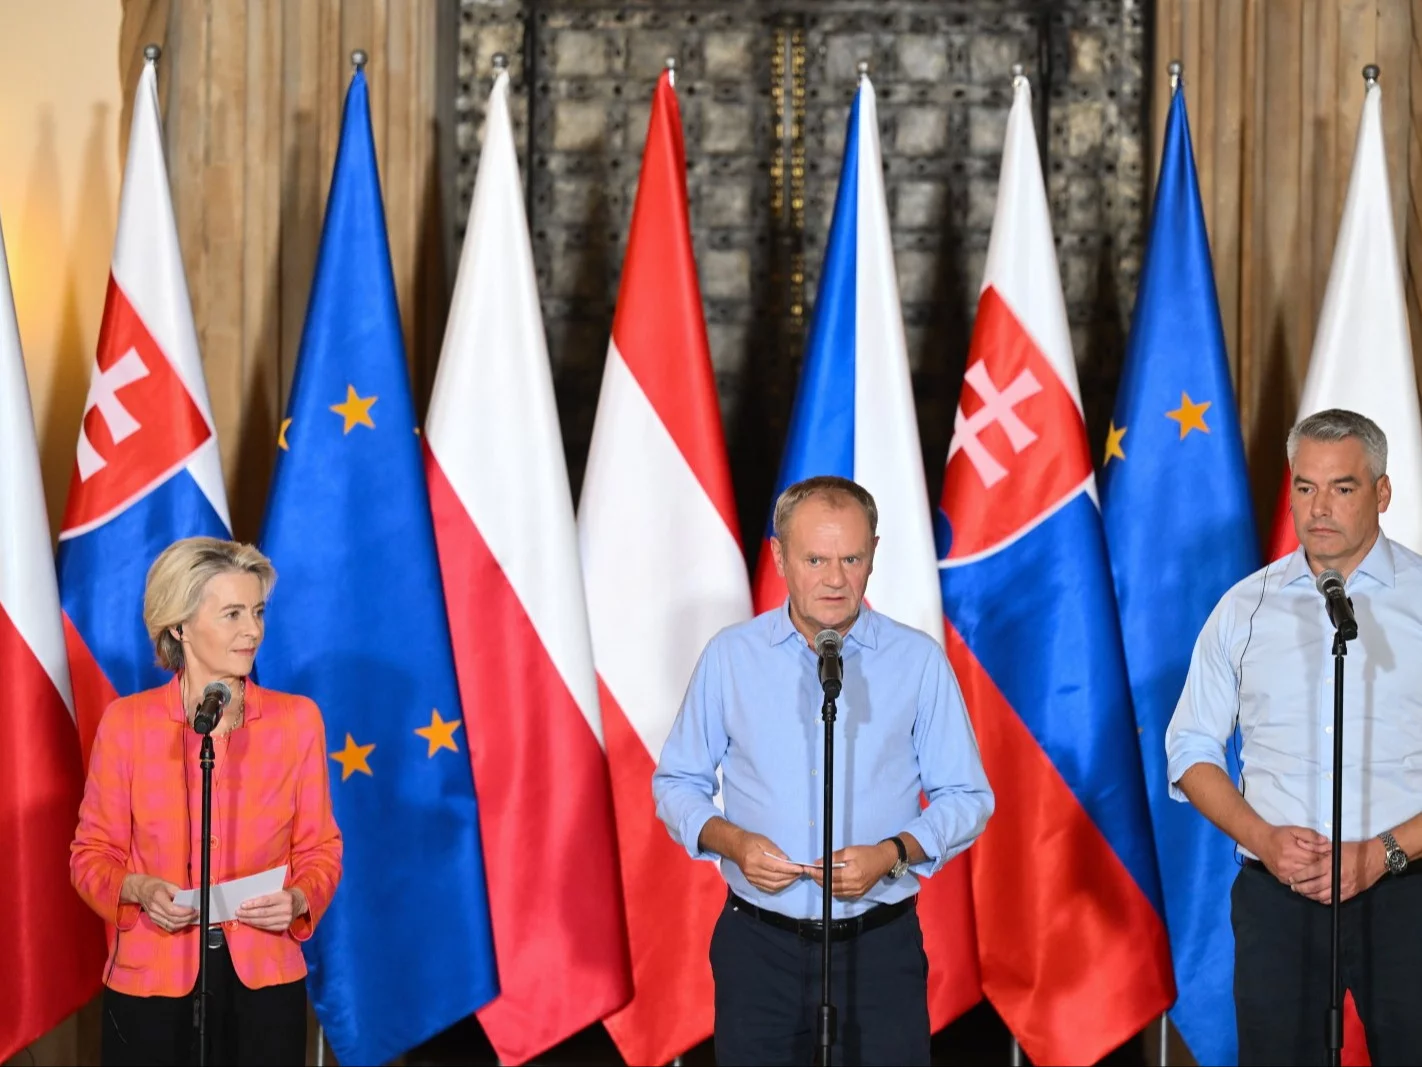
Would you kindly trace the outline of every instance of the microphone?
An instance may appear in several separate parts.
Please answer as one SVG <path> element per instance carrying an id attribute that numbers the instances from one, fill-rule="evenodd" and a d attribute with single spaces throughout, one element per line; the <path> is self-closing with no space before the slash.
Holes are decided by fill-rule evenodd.
<path id="1" fill-rule="evenodd" d="M 193 717 L 193 729 L 200 735 L 206 735 L 211 733 L 220 720 L 224 709 L 231 699 L 231 691 L 225 683 L 215 681 L 206 686 L 200 703 Z"/>
<path id="2" fill-rule="evenodd" d="M 1328 569 L 1318 575 L 1316 584 L 1319 591 L 1325 598 L 1329 617 L 1344 642 L 1358 637 L 1358 627 L 1350 600 L 1346 594 L 1343 576 L 1336 570 Z"/>
<path id="3" fill-rule="evenodd" d="M 824 629 L 816 635 L 814 644 L 819 660 L 818 675 L 825 694 L 829 699 L 836 699 L 842 690 L 843 672 L 841 654 L 843 638 L 835 629 Z"/>

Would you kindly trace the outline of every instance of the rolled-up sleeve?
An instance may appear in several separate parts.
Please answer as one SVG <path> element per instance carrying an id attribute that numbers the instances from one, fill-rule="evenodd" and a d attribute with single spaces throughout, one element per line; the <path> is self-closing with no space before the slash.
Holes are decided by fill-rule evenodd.
<path id="1" fill-rule="evenodd" d="M 1230 660 L 1230 599 L 1228 595 L 1211 614 L 1195 643 L 1185 684 L 1165 736 L 1170 797 L 1178 801 L 1189 801 L 1177 784 L 1187 770 L 1196 764 L 1207 763 L 1227 772 L 1226 745 L 1234 730 L 1235 714 L 1239 697 L 1238 678 Z"/>
<path id="2" fill-rule="evenodd" d="M 730 744 L 725 727 L 719 641 L 713 640 L 703 652 L 691 679 L 683 701 L 663 749 L 651 783 L 657 814 L 672 836 L 695 859 L 715 860 L 720 857 L 699 847 L 700 833 L 708 821 L 722 813 L 713 801 L 719 790 L 717 770 Z"/>
<path id="3" fill-rule="evenodd" d="M 131 871 L 133 732 L 132 711 L 121 703 L 108 708 L 101 718 L 94 741 L 70 859 L 71 882 L 80 897 L 104 920 L 120 930 L 129 930 L 137 923 L 140 910 L 137 904 L 120 902 L 124 879 Z"/>
<path id="4" fill-rule="evenodd" d="M 928 802 L 917 817 L 903 829 L 916 839 L 928 857 L 928 862 L 912 865 L 911 870 L 919 876 L 932 875 L 947 861 L 966 849 L 984 830 L 995 803 L 961 691 L 942 652 L 930 656 L 921 682 L 913 734 L 922 788 Z"/>
<path id="5" fill-rule="evenodd" d="M 303 732 L 308 738 L 297 772 L 297 792 L 291 843 L 291 859 L 287 887 L 300 889 L 307 900 L 308 911 L 291 922 L 288 931 L 296 941 L 307 941 L 331 902 L 342 873 L 343 839 L 333 816 L 323 721 L 315 704 L 308 704 L 309 719 Z"/>

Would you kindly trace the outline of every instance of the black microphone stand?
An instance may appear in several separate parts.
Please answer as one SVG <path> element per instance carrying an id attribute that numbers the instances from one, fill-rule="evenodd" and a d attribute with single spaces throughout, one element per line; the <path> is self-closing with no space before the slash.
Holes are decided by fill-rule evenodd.
<path id="1" fill-rule="evenodd" d="M 1333 644 L 1334 670 L 1333 767 L 1332 790 L 1331 882 L 1330 1004 L 1325 1026 L 1330 1067 L 1340 1067 L 1343 1042 L 1343 993 L 1340 968 L 1341 908 L 1341 851 L 1344 701 L 1344 669 L 1347 644 L 1342 632 L 1336 626 Z"/>
<path id="2" fill-rule="evenodd" d="M 824 726 L 823 822 L 822 930 L 822 997 L 818 1011 L 819 1065 L 830 1067 L 832 1046 L 836 1035 L 836 1011 L 831 999 L 832 892 L 834 745 L 834 724 L 836 717 L 836 699 L 842 687 L 839 679 L 823 680 L 824 692 L 822 715 Z"/>
<path id="3" fill-rule="evenodd" d="M 207 1027 L 208 994 L 207 985 L 207 962 L 210 921 L 211 864 L 211 800 L 212 778 L 215 756 L 211 732 L 222 712 L 219 707 L 218 718 L 209 720 L 207 716 L 194 715 L 193 727 L 201 735 L 200 762 L 202 778 L 201 819 L 199 920 L 200 929 L 198 983 L 194 1010 L 198 1039 L 198 1067 L 205 1067 L 208 1058 Z"/>

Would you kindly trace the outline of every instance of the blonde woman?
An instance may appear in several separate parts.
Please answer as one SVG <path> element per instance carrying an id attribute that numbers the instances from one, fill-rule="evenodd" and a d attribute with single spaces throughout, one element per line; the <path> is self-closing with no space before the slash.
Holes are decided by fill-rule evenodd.
<path id="1" fill-rule="evenodd" d="M 105 982 L 101 1056 L 104 1064 L 182 1064 L 196 1061 L 194 998 L 198 967 L 197 912 L 173 902 L 178 889 L 196 887 L 200 874 L 201 795 L 200 740 L 190 723 L 207 685 L 222 681 L 233 694 L 216 728 L 212 794 L 211 877 L 214 884 L 286 865 L 285 889 L 244 902 L 234 921 L 212 926 L 207 945 L 209 1062 L 247 1065 L 304 1063 L 306 1040 L 305 963 L 301 948 L 330 902 L 341 874 L 342 840 L 331 811 L 323 724 L 318 708 L 307 698 L 261 689 L 248 679 L 264 633 L 265 604 L 277 575 L 269 561 L 252 546 L 208 538 L 191 538 L 174 543 L 157 558 L 147 576 L 143 616 L 160 664 L 174 674 L 167 685 L 119 699 L 108 707 L 98 727 L 71 857 L 71 877 L 77 892 L 111 927 Z"/>

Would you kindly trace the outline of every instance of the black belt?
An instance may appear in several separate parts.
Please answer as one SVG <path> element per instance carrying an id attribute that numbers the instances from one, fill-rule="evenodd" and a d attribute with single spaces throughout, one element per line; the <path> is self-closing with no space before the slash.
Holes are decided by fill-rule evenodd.
<path id="1" fill-rule="evenodd" d="M 831 941 L 846 941 L 878 928 L 915 909 L 917 893 L 897 903 L 878 905 L 855 917 L 830 921 Z M 824 925 L 822 920 L 799 920 L 752 904 L 731 892 L 728 899 L 732 910 L 741 911 L 769 925 L 795 934 L 808 941 L 818 942 L 823 940 Z"/>

